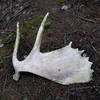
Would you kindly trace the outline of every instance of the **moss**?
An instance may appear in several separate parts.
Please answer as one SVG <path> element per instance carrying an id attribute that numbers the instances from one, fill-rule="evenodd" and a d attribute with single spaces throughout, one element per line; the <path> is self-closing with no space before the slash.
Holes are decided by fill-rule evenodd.
<path id="1" fill-rule="evenodd" d="M 34 36 L 38 35 L 37 34 L 37 27 L 38 23 L 42 22 L 42 21 L 44 17 L 45 16 L 38 15 L 34 15 L 36 16 L 32 16 L 32 20 L 30 21 L 24 21 L 20 27 L 21 27 L 22 32 L 20 33 L 22 33 L 21 36 L 21 37 L 25 39 L 27 35 L 27 33 L 29 33 L 34 32 Z M 47 29 L 51 26 L 52 22 L 53 21 L 49 21 L 45 23 L 45 27 L 43 28 Z"/>
<path id="2" fill-rule="evenodd" d="M 37 22 L 42 22 L 42 21 L 44 17 L 45 16 L 37 15 L 36 16 L 32 16 L 32 25 L 39 23 Z"/>
<path id="3" fill-rule="evenodd" d="M 14 43 L 9 43 L 5 46 L 7 46 L 7 50 L 8 49 L 14 48 Z"/>
<path id="4" fill-rule="evenodd" d="M 32 30 L 36 30 L 36 27 L 32 26 Z"/>
<path id="5" fill-rule="evenodd" d="M 7 38 L 7 39 L 11 39 L 15 38 L 15 34 L 14 33 L 10 33 Z"/>
<path id="6" fill-rule="evenodd" d="M 3 58 L 0 54 L 0 70 L 3 66 Z"/>
<path id="7" fill-rule="evenodd" d="M 24 32 L 27 33 L 30 29 L 35 30 L 38 28 L 34 26 L 38 24 L 36 23 L 42 22 L 42 21 L 44 17 L 45 16 L 38 15 L 34 15 L 36 16 L 32 16 L 32 20 L 30 21 L 24 21 L 23 26 L 24 30 L 23 34 Z M 49 21 L 45 23 L 45 29 L 47 29 L 51 26 L 52 22 L 53 21 Z"/>
<path id="8" fill-rule="evenodd" d="M 48 21 L 47 23 L 46 21 L 44 28 L 47 29 L 52 25 L 52 21 Z"/>
<path id="9" fill-rule="evenodd" d="M 38 15 L 34 16 L 31 17 L 33 18 L 31 19 L 36 20 L 41 22 L 43 20 L 44 16 Z"/>
<path id="10" fill-rule="evenodd" d="M 22 32 L 21 37 L 22 38 L 26 38 L 27 34 L 27 31 L 23 31 L 25 32 Z"/>
<path id="11" fill-rule="evenodd" d="M 36 28 L 37 27 L 33 26 L 33 22 L 28 21 L 24 21 L 23 25 L 24 31 L 25 32 L 29 31 L 30 29 L 35 30 Z"/>
<path id="12" fill-rule="evenodd" d="M 0 38 L 0 45 L 3 41 L 2 38 L 1 40 Z"/>
<path id="13" fill-rule="evenodd" d="M 65 3 L 67 1 L 65 0 L 59 0 L 59 3 Z"/>
<path id="14" fill-rule="evenodd" d="M 3 62 L 0 61 L 0 69 L 3 65 Z"/>
<path id="15" fill-rule="evenodd" d="M 31 28 L 31 23 L 28 21 L 24 21 L 23 26 L 24 28 L 29 29 Z"/>

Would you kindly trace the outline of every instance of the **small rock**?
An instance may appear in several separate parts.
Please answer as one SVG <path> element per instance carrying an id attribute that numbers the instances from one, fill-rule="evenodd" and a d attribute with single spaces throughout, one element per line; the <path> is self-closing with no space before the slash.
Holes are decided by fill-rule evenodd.
<path id="1" fill-rule="evenodd" d="M 61 8 L 61 10 L 65 10 L 65 11 L 69 9 L 71 6 L 70 4 L 66 5 L 63 5 Z"/>
<path id="2" fill-rule="evenodd" d="M 51 11 L 52 13 L 56 13 L 58 9 L 56 8 L 51 8 Z"/>
<path id="3" fill-rule="evenodd" d="M 2 48 L 4 45 L 5 44 L 0 44 L 0 48 Z"/>

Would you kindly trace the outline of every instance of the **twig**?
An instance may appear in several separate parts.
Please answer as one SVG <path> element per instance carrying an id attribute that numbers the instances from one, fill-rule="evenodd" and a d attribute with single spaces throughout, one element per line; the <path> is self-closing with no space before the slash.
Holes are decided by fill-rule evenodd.
<path id="1" fill-rule="evenodd" d="M 11 58 L 13 56 L 11 55 L 7 55 L 9 56 L 5 56 L 4 58 Z"/>
<path id="2" fill-rule="evenodd" d="M 20 10 L 18 10 L 16 14 L 11 18 L 10 19 L 5 26 L 6 28 L 7 26 L 10 22 L 11 22 L 18 16 L 19 16 L 22 11 L 30 6 L 30 2 L 26 4 L 25 7 L 24 7 Z"/>
<path id="3" fill-rule="evenodd" d="M 97 22 L 91 19 L 86 18 L 82 17 L 79 16 L 79 18 L 85 21 L 93 23 L 97 23 Z"/>
<path id="4" fill-rule="evenodd" d="M 88 43 L 92 46 L 91 47 L 96 53 L 97 54 L 100 56 L 99 52 L 98 52 L 94 46 L 93 46 L 91 42 Z"/>
<path id="5" fill-rule="evenodd" d="M 3 76 L 7 73 L 9 69 L 7 69 L 6 72 L 4 72 L 0 78 L 0 80 L 1 80 Z"/>
<path id="6" fill-rule="evenodd" d="M 9 12 L 9 8 L 8 8 L 5 13 L 5 14 L 1 16 L 0 21 L 0 23 Z"/>
<path id="7" fill-rule="evenodd" d="M 91 46 L 96 53 L 100 56 L 99 52 L 98 52 L 95 48 L 91 43 Z"/>
<path id="8" fill-rule="evenodd" d="M 8 90 L 13 91 L 11 92 L 15 93 L 19 96 L 24 96 L 24 95 L 16 91 L 14 91 L 16 90 L 10 87 L 9 88 Z M 8 91 L 8 93 L 9 93 L 9 92 Z"/>
<path id="9" fill-rule="evenodd" d="M 13 8 L 13 0 L 10 0 L 10 11 L 12 14 Z"/>
<path id="10" fill-rule="evenodd" d="M 32 98 L 33 97 L 28 88 L 26 87 L 25 87 L 29 96 Z"/>
<path id="11" fill-rule="evenodd" d="M 93 30 L 92 32 L 100 31 L 100 26 L 96 26 Z"/>

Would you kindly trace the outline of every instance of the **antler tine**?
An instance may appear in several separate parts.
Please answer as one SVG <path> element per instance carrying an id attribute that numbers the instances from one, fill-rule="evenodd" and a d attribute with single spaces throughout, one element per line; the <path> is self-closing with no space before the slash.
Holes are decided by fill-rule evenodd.
<path id="1" fill-rule="evenodd" d="M 18 80 L 20 75 L 18 71 L 17 72 L 17 67 L 15 66 L 20 65 L 21 61 L 18 60 L 17 56 L 18 48 L 20 40 L 20 36 L 19 27 L 19 22 L 17 22 L 17 35 L 15 43 L 13 55 L 12 60 L 14 66 L 15 72 L 14 76 L 13 74 L 13 79 Z"/>
<path id="2" fill-rule="evenodd" d="M 49 14 L 49 11 L 45 16 L 42 22 L 38 31 L 36 40 L 32 51 L 36 50 L 37 52 L 37 50 L 40 51 L 40 47 L 42 38 L 42 35 L 44 30 L 44 26 L 47 18 Z"/>
<path id="3" fill-rule="evenodd" d="M 14 63 L 19 63 L 21 61 L 18 61 L 17 57 L 17 53 L 20 40 L 20 36 L 19 27 L 19 22 L 17 22 L 17 35 L 14 48 L 13 57 L 12 59 Z"/>

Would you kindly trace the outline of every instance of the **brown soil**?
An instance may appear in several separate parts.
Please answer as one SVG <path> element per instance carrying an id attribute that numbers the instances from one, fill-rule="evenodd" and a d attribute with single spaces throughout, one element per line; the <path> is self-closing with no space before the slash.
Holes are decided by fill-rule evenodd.
<path id="1" fill-rule="evenodd" d="M 99 0 L 69 0 L 62 4 L 58 2 L 60 0 L 1 0 L 0 3 L 0 39 L 3 39 L 4 47 L 0 48 L 0 55 L 2 55 L 3 59 L 3 67 L 1 68 L 0 75 L 0 100 L 100 100 L 100 67 L 100 4 Z M 82 84 L 76 84 L 68 85 L 64 86 L 51 81 L 33 74 L 27 73 L 21 73 L 21 76 L 19 81 L 18 82 L 14 81 L 12 77 L 13 77 L 14 71 L 11 59 L 12 57 L 13 49 L 15 38 L 11 39 L 7 39 L 7 36 L 12 33 L 16 34 L 16 22 L 18 21 L 22 24 L 24 20 L 28 21 L 32 21 L 32 16 L 39 15 L 44 15 L 48 12 L 50 12 L 50 17 L 49 15 L 48 21 L 52 21 L 53 22 L 49 28 L 45 30 L 41 46 L 41 52 L 45 52 L 54 50 L 63 47 L 69 43 L 71 41 L 73 42 L 72 47 L 74 48 L 78 48 L 81 50 L 85 49 L 84 55 L 88 56 L 90 61 L 93 62 L 92 68 L 94 71 L 93 75 L 93 79 L 91 82 Z M 36 30 L 29 29 L 26 33 L 26 34 L 25 38 L 21 37 L 21 41 L 18 56 L 19 59 L 22 60 L 24 55 L 28 55 L 32 48 L 34 44 L 36 33 L 40 24 L 40 22 L 36 22 L 38 23 L 34 25 L 37 27 Z M 64 11 L 64 9 L 62 12 L 61 8 L 63 5 L 67 5 L 70 4 L 71 6 L 68 10 Z M 20 32 L 24 32 L 24 28 L 22 28 Z"/>

